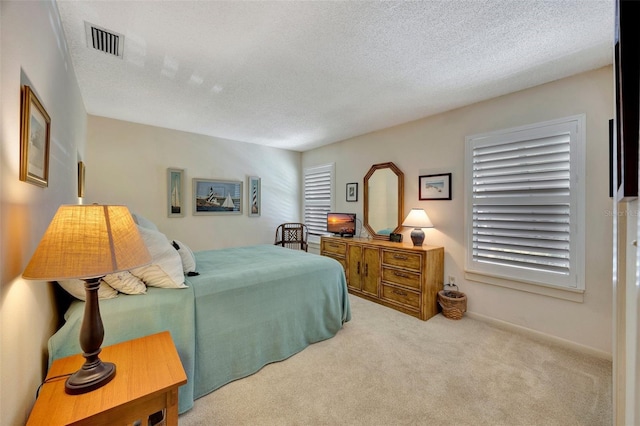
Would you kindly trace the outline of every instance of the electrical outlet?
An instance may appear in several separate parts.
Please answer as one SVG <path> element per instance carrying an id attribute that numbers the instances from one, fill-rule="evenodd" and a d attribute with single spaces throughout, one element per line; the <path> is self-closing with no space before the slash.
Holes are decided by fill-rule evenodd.
<path id="1" fill-rule="evenodd" d="M 455 277 L 451 275 L 448 278 L 448 283 L 451 284 L 455 284 Z"/>

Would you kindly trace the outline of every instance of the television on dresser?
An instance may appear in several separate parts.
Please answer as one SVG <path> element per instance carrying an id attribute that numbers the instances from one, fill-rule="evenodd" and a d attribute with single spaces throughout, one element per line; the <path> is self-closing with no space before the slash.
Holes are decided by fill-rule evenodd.
<path id="1" fill-rule="evenodd" d="M 326 226 L 327 232 L 345 237 L 351 237 L 355 235 L 356 227 L 356 213 L 343 213 L 329 212 L 327 215 L 327 219 Z"/>

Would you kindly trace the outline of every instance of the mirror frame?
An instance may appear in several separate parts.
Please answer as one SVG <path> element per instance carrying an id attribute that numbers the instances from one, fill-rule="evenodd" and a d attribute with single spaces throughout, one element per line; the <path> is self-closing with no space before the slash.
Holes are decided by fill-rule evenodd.
<path id="1" fill-rule="evenodd" d="M 370 178 L 377 170 L 388 169 L 394 172 L 398 179 L 398 201 L 397 199 L 398 211 L 397 224 L 394 230 L 395 233 L 399 232 L 404 218 L 403 205 L 404 207 L 404 173 L 392 162 L 373 164 L 364 178 L 364 218 L 363 225 L 371 236 L 373 239 L 388 240 L 391 238 L 387 235 L 379 235 L 369 226 L 369 199 L 368 182 Z"/>

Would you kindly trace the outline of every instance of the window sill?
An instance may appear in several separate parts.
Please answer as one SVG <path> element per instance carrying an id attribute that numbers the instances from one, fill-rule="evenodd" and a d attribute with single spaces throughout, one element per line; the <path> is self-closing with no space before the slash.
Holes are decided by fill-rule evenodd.
<path id="1" fill-rule="evenodd" d="M 570 301 L 580 303 L 584 303 L 584 290 L 580 289 L 564 288 L 539 284 L 534 284 L 526 282 L 518 281 L 471 271 L 465 271 L 465 279 L 478 282 L 512 289 L 541 295 Z"/>

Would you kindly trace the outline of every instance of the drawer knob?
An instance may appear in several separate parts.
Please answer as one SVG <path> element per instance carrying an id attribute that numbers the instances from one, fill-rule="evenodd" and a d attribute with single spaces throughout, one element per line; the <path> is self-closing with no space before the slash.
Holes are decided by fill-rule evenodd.
<path id="1" fill-rule="evenodd" d="M 411 278 L 407 275 L 399 272 L 394 272 L 394 275 L 399 277 L 406 278 Z"/>
<path id="2" fill-rule="evenodd" d="M 392 292 L 398 295 L 403 296 L 407 296 L 407 293 L 406 292 L 401 290 L 393 289 Z"/>
<path id="3" fill-rule="evenodd" d="M 406 260 L 409 258 L 406 256 L 400 255 L 396 254 L 395 256 L 394 254 L 394 259 L 401 260 Z"/>

